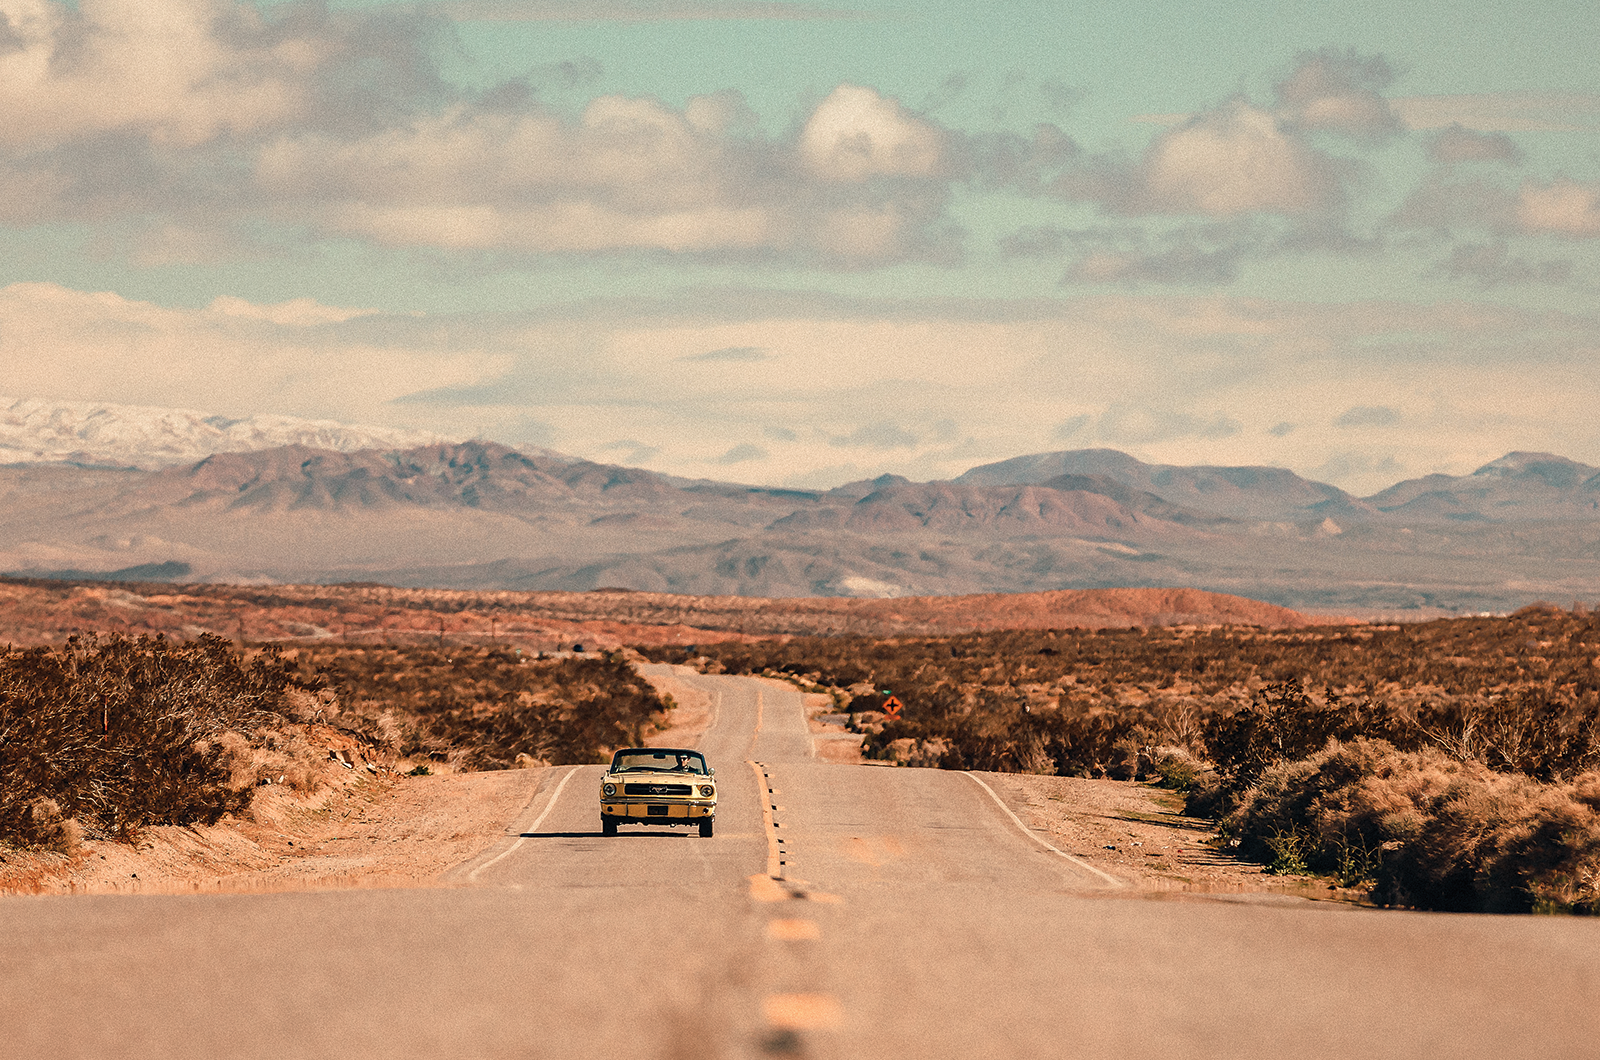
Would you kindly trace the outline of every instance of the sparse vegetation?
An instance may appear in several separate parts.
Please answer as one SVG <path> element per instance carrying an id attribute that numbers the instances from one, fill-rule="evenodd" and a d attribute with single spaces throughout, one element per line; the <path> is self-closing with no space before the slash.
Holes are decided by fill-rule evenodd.
<path id="1" fill-rule="evenodd" d="M 1212 817 L 1239 853 L 1285 873 L 1324 872 L 1348 884 L 1368 884 L 1377 902 L 1435 909 L 1600 911 L 1600 617 L 1538 604 L 1505 618 L 1443 620 L 1409 626 L 1345 626 L 1280 632 L 1252 628 L 996 632 L 948 638 L 809 638 L 680 649 L 645 649 L 652 657 L 735 673 L 769 673 L 832 691 L 864 739 L 868 757 L 952 768 L 1151 780 L 1186 792 L 1190 811 Z M 880 712 L 888 690 L 906 705 L 897 719 Z"/>
<path id="2" fill-rule="evenodd" d="M 189 644 L 113 636 L 74 639 L 60 649 L 0 650 L 0 843 L 72 853 L 83 837 L 132 839 L 150 825 L 210 823 L 247 807 L 258 784 L 278 782 L 309 791 L 319 786 L 329 753 L 319 734 L 362 746 L 368 760 L 414 758 L 410 775 L 429 776 L 432 762 L 467 770 L 600 760 L 611 748 L 639 741 L 653 717 L 668 708 L 621 657 L 537 660 L 500 650 L 460 647 L 446 651 L 412 648 L 243 649 L 211 635 Z"/>
<path id="3" fill-rule="evenodd" d="M 470 770 L 513 768 L 519 765 L 578 763 L 600 761 L 614 748 L 640 743 L 653 719 L 670 708 L 619 653 L 593 658 L 542 659 L 501 648 L 451 647 L 446 649 L 331 647 L 300 648 L 293 653 L 301 673 L 323 679 L 336 694 L 341 724 L 357 731 L 395 757 L 427 759 Z"/>
<path id="4" fill-rule="evenodd" d="M 0 839 L 70 852 L 82 835 L 131 837 L 148 825 L 214 822 L 223 814 L 244 807 L 256 778 L 250 770 L 250 748 L 265 747 L 285 721 L 291 693 L 304 688 L 273 651 L 261 652 L 246 660 L 218 637 L 180 646 L 159 638 L 74 639 L 65 648 L 0 651 Z"/>

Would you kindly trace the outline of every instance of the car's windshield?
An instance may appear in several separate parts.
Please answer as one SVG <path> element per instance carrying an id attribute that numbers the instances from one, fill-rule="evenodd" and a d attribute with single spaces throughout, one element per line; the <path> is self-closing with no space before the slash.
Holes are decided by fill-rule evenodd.
<path id="1" fill-rule="evenodd" d="M 619 751 L 615 756 L 611 767 L 612 771 L 635 770 L 644 770 L 664 772 L 684 772 L 703 775 L 708 772 L 704 757 L 697 751 L 662 749 Z"/>

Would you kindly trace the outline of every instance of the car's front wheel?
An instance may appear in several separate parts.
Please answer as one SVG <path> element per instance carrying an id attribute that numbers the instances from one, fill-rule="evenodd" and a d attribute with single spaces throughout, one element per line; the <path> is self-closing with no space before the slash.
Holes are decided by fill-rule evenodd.
<path id="1" fill-rule="evenodd" d="M 604 836 L 615 836 L 617 833 L 617 824 L 614 820 L 607 818 L 602 818 L 602 832 Z"/>
<path id="2" fill-rule="evenodd" d="M 699 821 L 699 835 L 703 838 L 709 838 L 713 836 L 714 826 L 714 819 L 706 818 Z"/>

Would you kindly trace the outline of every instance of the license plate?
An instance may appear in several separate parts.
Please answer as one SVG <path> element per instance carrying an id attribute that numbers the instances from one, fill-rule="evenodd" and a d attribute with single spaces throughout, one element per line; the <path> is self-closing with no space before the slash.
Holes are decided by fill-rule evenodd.
<path id="1" fill-rule="evenodd" d="M 664 816 L 668 814 L 668 806 L 663 806 L 651 805 L 647 807 L 647 814 L 653 816 Z"/>

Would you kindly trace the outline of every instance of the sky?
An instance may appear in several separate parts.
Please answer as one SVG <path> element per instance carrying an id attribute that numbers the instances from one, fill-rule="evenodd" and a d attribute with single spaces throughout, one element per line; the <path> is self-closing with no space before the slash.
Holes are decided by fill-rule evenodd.
<path id="1" fill-rule="evenodd" d="M 1025 453 L 1109 446 L 1156 463 L 1277 464 L 1364 495 L 1415 474 L 1467 472 L 1511 450 L 1549 451 L 1600 466 L 1600 100 L 1600 5 L 1583 2 L 1113 3 L 706 0 L 450 0 L 429 4 L 192 0 L 0 0 L 0 392 L 18 397 L 190 408 L 230 416 L 277 414 L 479 437 L 686 476 L 818 488 L 890 472 L 928 480 Z"/>

